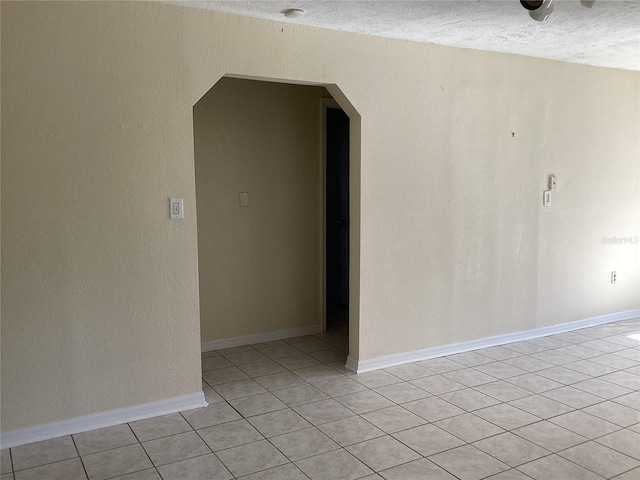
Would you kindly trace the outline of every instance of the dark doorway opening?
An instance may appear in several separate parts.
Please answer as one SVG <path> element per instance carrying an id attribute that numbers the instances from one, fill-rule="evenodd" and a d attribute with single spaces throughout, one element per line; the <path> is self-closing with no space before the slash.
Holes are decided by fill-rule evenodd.
<path id="1" fill-rule="evenodd" d="M 326 154 L 325 165 L 326 219 L 326 250 L 325 263 L 326 273 L 325 300 L 326 324 L 327 330 L 349 333 L 349 175 L 349 137 L 350 133 L 349 118 L 344 111 L 337 106 L 327 104 L 325 110 L 325 150 Z"/>

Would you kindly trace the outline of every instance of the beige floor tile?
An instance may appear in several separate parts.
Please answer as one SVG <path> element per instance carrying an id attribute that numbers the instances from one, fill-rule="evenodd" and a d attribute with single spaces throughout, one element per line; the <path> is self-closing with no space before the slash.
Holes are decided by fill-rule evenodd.
<path id="1" fill-rule="evenodd" d="M 429 456 L 463 445 L 465 442 L 436 426 L 429 424 L 402 431 L 392 435 L 397 439 L 425 457 Z"/>
<path id="2" fill-rule="evenodd" d="M 491 363 L 475 367 L 475 369 L 497 379 L 504 379 L 526 374 L 527 372 L 507 364 L 500 362 Z M 488 382 L 481 382 L 484 383 L 490 383 Z"/>
<path id="3" fill-rule="evenodd" d="M 162 480 L 160 476 L 155 468 L 147 469 L 131 473 L 109 479 L 110 480 Z"/>
<path id="4" fill-rule="evenodd" d="M 208 454 L 157 467 L 163 480 L 227 480 L 233 478 L 231 474 L 214 454 Z"/>
<path id="5" fill-rule="evenodd" d="M 473 411 L 479 409 L 488 407 L 500 403 L 499 401 L 472 388 L 465 389 L 440 395 L 439 398 L 467 411 Z"/>
<path id="6" fill-rule="evenodd" d="M 506 380 L 507 382 L 525 389 L 533 393 L 541 393 L 564 386 L 560 383 L 533 373 L 529 373 L 521 376 L 512 377 Z"/>
<path id="7" fill-rule="evenodd" d="M 294 410 L 301 415 L 308 421 L 315 425 L 317 425 L 349 417 L 355 415 L 352 411 L 346 408 L 334 400 L 330 398 L 329 400 L 325 400 L 293 407 Z"/>
<path id="8" fill-rule="evenodd" d="M 551 422 L 568 429 L 585 437 L 592 439 L 611 433 L 621 428 L 611 423 L 588 414 L 581 411 L 575 411 L 550 419 Z"/>
<path id="9" fill-rule="evenodd" d="M 484 420 L 470 413 L 465 414 L 435 422 L 436 426 L 467 442 L 472 442 L 504 432 L 503 429 Z"/>
<path id="10" fill-rule="evenodd" d="M 235 366 L 233 367 L 222 368 L 205 372 L 203 373 L 202 377 L 210 386 L 214 387 L 221 384 L 229 383 L 240 380 L 244 380 L 250 378 L 241 370 Z"/>
<path id="11" fill-rule="evenodd" d="M 316 428 L 313 427 L 269 438 L 271 442 L 292 461 L 296 461 L 319 454 L 338 449 L 341 447 Z"/>
<path id="12" fill-rule="evenodd" d="M 430 422 L 434 422 L 440 420 L 465 413 L 463 410 L 437 397 L 429 397 L 427 398 L 403 404 L 403 407 Z"/>
<path id="13" fill-rule="evenodd" d="M 574 408 L 551 399 L 538 395 L 533 395 L 508 402 L 509 404 L 544 419 L 550 418 L 570 412 L 574 410 Z"/>
<path id="14" fill-rule="evenodd" d="M 554 424 L 548 421 L 543 421 L 513 430 L 513 433 L 526 439 L 552 452 L 557 452 L 587 441 L 587 439 L 571 431 Z"/>
<path id="15" fill-rule="evenodd" d="M 319 382 L 332 378 L 339 378 L 344 376 L 332 368 L 325 365 L 318 365 L 294 370 L 293 372 L 301 378 L 313 384 Z M 293 356 L 288 358 L 294 358 Z"/>
<path id="16" fill-rule="evenodd" d="M 229 400 L 229 404 L 243 416 L 245 417 L 249 417 L 287 408 L 289 407 L 271 393 L 264 393 L 256 395 L 232 400 Z"/>
<path id="17" fill-rule="evenodd" d="M 425 398 L 431 396 L 431 394 L 408 382 L 401 383 L 377 388 L 374 390 L 393 402 L 400 404 Z"/>
<path id="18" fill-rule="evenodd" d="M 459 390 L 466 388 L 465 386 L 442 375 L 435 375 L 421 378 L 411 381 L 410 383 L 424 390 L 433 395 L 438 395 Z"/>
<path id="19" fill-rule="evenodd" d="M 129 425 L 140 442 L 175 434 L 182 433 L 192 430 L 192 428 L 186 420 L 178 413 L 168 415 L 132 422 Z"/>
<path id="20" fill-rule="evenodd" d="M 306 384 L 306 382 L 296 375 L 290 372 L 283 372 L 279 373 L 257 377 L 253 380 L 269 391 L 281 390 L 283 389 Z"/>
<path id="21" fill-rule="evenodd" d="M 550 454 L 549 451 L 517 436 L 509 432 L 507 432 L 478 441 L 472 444 L 477 448 L 494 457 L 512 467 L 515 467 L 529 462 Z"/>
<path id="22" fill-rule="evenodd" d="M 367 389 L 363 391 L 347 395 L 337 397 L 334 399 L 356 414 L 362 414 L 392 406 L 395 404 L 378 393 Z"/>
<path id="23" fill-rule="evenodd" d="M 233 366 L 233 364 L 223 357 L 221 355 L 208 357 L 202 359 L 202 370 L 203 372 L 217 369 L 229 367 Z"/>
<path id="24" fill-rule="evenodd" d="M 629 394 L 613 399 L 614 402 L 621 404 L 630 408 L 633 408 L 640 411 L 640 392 L 634 392 Z"/>
<path id="25" fill-rule="evenodd" d="M 373 425 L 360 417 L 356 416 L 324 424 L 317 427 L 324 433 L 340 445 L 347 446 L 385 435 L 383 431 Z"/>
<path id="26" fill-rule="evenodd" d="M 403 380 L 383 370 L 379 370 L 366 373 L 356 375 L 353 379 L 365 386 L 369 388 L 376 388 L 384 386 L 399 383 Z"/>
<path id="27" fill-rule="evenodd" d="M 551 455 L 518 467 L 519 470 L 536 480 L 602 480 L 602 477 L 557 455 Z"/>
<path id="28" fill-rule="evenodd" d="M 474 414 L 498 426 L 507 430 L 511 430 L 526 425 L 540 421 L 540 418 L 510 405 L 503 403 L 475 411 Z"/>
<path id="29" fill-rule="evenodd" d="M 612 480 L 636 480 L 640 479 L 640 468 L 636 468 L 628 472 L 626 472 L 618 476 L 614 477 L 614 479 Z"/>
<path id="30" fill-rule="evenodd" d="M 510 350 L 501 346 L 496 346 L 494 347 L 486 348 L 478 351 L 478 353 L 493 359 L 499 361 L 509 358 L 513 358 L 517 356 L 521 356 L 522 354 L 513 350 Z"/>
<path id="31" fill-rule="evenodd" d="M 195 429 L 199 429 L 240 419 L 241 417 L 236 411 L 225 402 L 220 402 L 222 403 L 212 404 L 207 407 L 194 409 L 182 412 L 182 414 L 189 424 Z"/>
<path id="32" fill-rule="evenodd" d="M 466 367 L 460 363 L 451 360 L 447 358 L 441 357 L 418 362 L 414 362 L 418 365 L 438 374 L 446 373 L 452 371 L 464 368 Z"/>
<path id="33" fill-rule="evenodd" d="M 207 388 L 203 388 L 203 393 L 205 397 L 205 401 L 209 404 L 210 404 L 222 402 L 225 400 L 212 388 L 208 387 Z"/>
<path id="34" fill-rule="evenodd" d="M 399 406 L 391 407 L 367 413 L 362 415 L 363 418 L 387 433 L 394 433 L 426 423 L 422 418 Z"/>
<path id="35" fill-rule="evenodd" d="M 221 355 L 233 354 L 234 353 L 250 351 L 254 350 L 251 346 L 247 345 L 243 345 L 241 346 L 231 347 L 223 349 L 219 349 L 215 351 Z"/>
<path id="36" fill-rule="evenodd" d="M 301 369 L 319 365 L 322 363 L 307 354 L 298 355 L 276 359 L 277 363 L 290 370 Z"/>
<path id="37" fill-rule="evenodd" d="M 142 445 L 155 466 L 162 465 L 181 460 L 210 453 L 211 451 L 199 435 L 195 432 L 187 432 L 180 434 L 174 435 L 144 442 Z"/>
<path id="38" fill-rule="evenodd" d="M 288 463 L 290 462 L 272 444 L 265 440 L 256 442 L 228 449 L 217 453 L 217 455 L 231 473 L 237 477 L 250 474 Z"/>
<path id="39" fill-rule="evenodd" d="M 235 382 L 217 385 L 213 388 L 223 399 L 230 400 L 258 394 L 262 393 L 266 393 L 267 390 L 253 380 L 241 380 Z"/>
<path id="40" fill-rule="evenodd" d="M 429 459 L 457 477 L 461 480 L 478 480 L 508 469 L 509 467 L 505 464 L 470 445 L 466 445 L 440 453 L 430 457 Z"/>
<path id="41" fill-rule="evenodd" d="M 621 386 L 634 390 L 640 390 L 640 377 L 638 374 L 634 374 L 627 371 L 620 371 L 612 373 L 603 376 L 599 379 Z"/>
<path id="42" fill-rule="evenodd" d="M 564 367 L 559 366 L 548 369 L 542 370 L 535 373 L 539 376 L 555 381 L 564 385 L 571 385 L 591 378 L 588 376 Z"/>
<path id="43" fill-rule="evenodd" d="M 599 443 L 638 460 L 640 460 L 640 433 L 625 429 L 624 429 L 597 439 L 595 441 Z"/>
<path id="44" fill-rule="evenodd" d="M 328 343 L 321 340 L 315 339 L 308 341 L 294 344 L 297 349 L 307 354 L 330 349 L 333 347 Z"/>
<path id="45" fill-rule="evenodd" d="M 241 352 L 227 354 L 223 354 L 224 357 L 232 363 L 237 366 L 242 365 L 269 360 L 267 356 L 254 349 Z"/>
<path id="46" fill-rule="evenodd" d="M 640 423 L 640 411 L 619 404 L 611 401 L 608 401 L 587 407 L 582 411 L 620 426 L 627 427 L 635 424 Z"/>
<path id="47" fill-rule="evenodd" d="M 11 462 L 10 450 L 8 448 L 1 450 L 0 465 L 0 474 L 11 473 L 13 470 Z"/>
<path id="48" fill-rule="evenodd" d="M 301 351 L 293 346 L 285 343 L 261 349 L 261 353 L 272 359 L 277 359 L 301 354 Z"/>
<path id="49" fill-rule="evenodd" d="M 138 471 L 147 469 L 153 466 L 142 446 L 138 444 L 83 456 L 82 459 L 85 468 L 90 480 L 101 480 Z"/>
<path id="50" fill-rule="evenodd" d="M 509 359 L 503 360 L 503 362 L 520 369 L 524 370 L 528 372 L 533 372 L 553 367 L 555 365 L 551 363 L 543 361 L 539 359 L 528 356 L 522 356 Z"/>
<path id="51" fill-rule="evenodd" d="M 21 470 L 54 462 L 70 459 L 78 456 L 74 443 L 71 436 L 66 436 L 34 443 L 12 448 L 11 451 L 14 471 Z"/>
<path id="52" fill-rule="evenodd" d="M 479 385 L 496 381 L 498 378 L 487 374 L 473 368 L 467 368 L 443 374 L 443 376 L 468 387 L 473 387 Z"/>
<path id="53" fill-rule="evenodd" d="M 512 469 L 505 471 L 493 476 L 487 477 L 487 480 L 531 480 L 531 478 L 515 469 Z"/>
<path id="54" fill-rule="evenodd" d="M 314 358 L 323 363 L 329 363 L 341 361 L 343 362 L 346 361 L 348 355 L 346 351 L 335 348 L 331 348 L 333 349 L 309 353 L 310 356 Z"/>
<path id="55" fill-rule="evenodd" d="M 244 364 L 238 366 L 243 372 L 251 377 L 256 377 L 274 374 L 277 373 L 286 372 L 286 369 L 281 365 L 272 360 L 266 359 L 268 360 L 264 360 L 252 363 Z"/>
<path id="56" fill-rule="evenodd" d="M 448 356 L 446 358 L 461 364 L 468 367 L 472 367 L 493 362 L 494 360 L 491 358 L 474 351 L 465 352 Z"/>
<path id="57" fill-rule="evenodd" d="M 525 341 L 517 342 L 504 345 L 504 348 L 512 350 L 522 354 L 523 355 L 529 355 L 535 353 L 541 352 L 547 350 L 548 348 L 542 345 L 539 345 L 533 342 Z"/>
<path id="58" fill-rule="evenodd" d="M 15 480 L 86 480 L 87 478 L 81 460 L 77 458 L 70 459 L 44 465 L 15 472 Z"/>
<path id="59" fill-rule="evenodd" d="M 625 369 L 630 368 L 637 365 L 637 361 L 625 358 L 619 355 L 620 351 L 615 354 L 607 354 L 590 359 L 591 362 L 597 363 L 614 369 L 621 370 Z"/>
<path id="60" fill-rule="evenodd" d="M 429 460 L 427 459 L 420 459 L 415 461 L 400 465 L 381 472 L 385 480 L 417 480 L 421 479 L 432 480 L 456 480 L 456 478 Z"/>
<path id="61" fill-rule="evenodd" d="M 342 396 L 345 395 L 362 391 L 368 388 L 346 376 L 338 377 L 316 382 L 314 386 L 328 395 L 332 397 Z"/>
<path id="62" fill-rule="evenodd" d="M 387 372 L 403 380 L 407 381 L 431 375 L 436 373 L 414 363 L 408 363 L 410 364 L 401 365 L 384 369 Z"/>
<path id="63" fill-rule="evenodd" d="M 595 442 L 588 442 L 563 451 L 557 454 L 604 477 L 609 478 L 640 466 L 639 461 Z"/>
<path id="64" fill-rule="evenodd" d="M 305 383 L 303 385 L 295 386 L 271 392 L 286 404 L 292 407 L 328 399 L 330 398 L 325 394 L 313 386 Z"/>
<path id="65" fill-rule="evenodd" d="M 532 395 L 531 392 L 520 387 L 510 384 L 505 381 L 499 381 L 477 386 L 475 389 L 483 393 L 503 402 L 507 402 Z"/>
<path id="66" fill-rule="evenodd" d="M 419 459 L 420 455 L 403 444 L 394 438 L 389 436 L 384 436 L 347 447 L 347 451 L 349 452 L 369 467 L 375 471 L 384 470 L 408 462 Z"/>
<path id="67" fill-rule="evenodd" d="M 549 350 L 545 351 L 530 355 L 531 357 L 560 366 L 580 360 L 579 358 L 565 353 L 558 352 L 554 350 Z"/>
<path id="68" fill-rule="evenodd" d="M 602 398 L 609 399 L 625 395 L 632 392 L 632 390 L 613 383 L 602 380 L 599 378 L 595 378 L 574 384 L 573 387 L 592 394 Z"/>
<path id="69" fill-rule="evenodd" d="M 314 480 L 334 480 L 338 479 L 345 480 L 353 480 L 358 479 L 374 472 L 353 456 L 344 450 L 337 450 L 325 453 L 296 462 L 296 465 L 308 476 Z"/>
<path id="70" fill-rule="evenodd" d="M 84 455 L 114 448 L 139 443 L 131 429 L 127 424 L 123 424 L 73 435 L 76 446 L 80 455 Z"/>
<path id="71" fill-rule="evenodd" d="M 281 466 L 276 467 L 252 474 L 247 476 L 243 476 L 240 480 L 308 480 L 307 476 L 303 474 L 301 470 L 293 464 L 289 463 Z"/>
<path id="72" fill-rule="evenodd" d="M 297 413 L 290 409 L 285 409 L 252 417 L 247 420 L 265 437 L 270 437 L 310 427 L 312 425 Z"/>
<path id="73" fill-rule="evenodd" d="M 228 448 L 230 448 L 263 439 L 263 436 L 248 422 L 244 419 L 209 427 L 198 430 L 198 433 L 206 443 L 214 452 Z"/>
<path id="74" fill-rule="evenodd" d="M 589 360 L 581 360 L 583 361 L 576 362 L 569 364 L 564 365 L 564 367 L 581 373 L 587 375 L 591 377 L 596 377 L 610 373 L 615 372 L 616 369 L 603 365 L 594 362 Z"/>

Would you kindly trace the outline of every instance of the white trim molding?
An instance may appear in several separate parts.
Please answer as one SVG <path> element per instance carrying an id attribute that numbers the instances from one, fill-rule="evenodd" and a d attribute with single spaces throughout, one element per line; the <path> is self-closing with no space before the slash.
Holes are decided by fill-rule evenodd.
<path id="1" fill-rule="evenodd" d="M 13 447 L 35 442 L 88 431 L 120 424 L 207 406 L 203 392 L 171 398 L 166 400 L 128 407 L 109 411 L 23 429 L 10 431 L 0 434 L 0 445 L 2 449 Z"/>
<path id="2" fill-rule="evenodd" d="M 388 355 L 362 361 L 356 360 L 349 356 L 345 367 L 357 373 L 363 373 L 375 370 L 428 359 L 485 348 L 562 333 L 578 329 L 624 320 L 640 317 L 640 309 L 618 312 L 555 325 L 474 340 L 401 353 Z"/>
<path id="3" fill-rule="evenodd" d="M 300 336 L 316 334 L 321 332 L 321 324 L 316 324 L 310 326 L 287 329 L 270 332 L 256 334 L 209 341 L 202 342 L 201 347 L 201 352 L 206 352 L 226 348 L 248 345 L 265 342 L 285 339 Z"/>

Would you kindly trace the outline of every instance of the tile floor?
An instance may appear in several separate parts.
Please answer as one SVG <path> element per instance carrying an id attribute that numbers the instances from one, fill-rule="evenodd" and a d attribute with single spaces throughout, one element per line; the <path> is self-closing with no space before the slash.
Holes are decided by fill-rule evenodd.
<path id="1" fill-rule="evenodd" d="M 338 332 L 203 353 L 203 385 L 208 407 L 41 442 L 1 451 L 1 480 L 116 480 L 305 479 L 322 480 L 383 479 L 540 480 L 640 479 L 640 318 L 356 375 L 343 368 L 349 338 Z"/>

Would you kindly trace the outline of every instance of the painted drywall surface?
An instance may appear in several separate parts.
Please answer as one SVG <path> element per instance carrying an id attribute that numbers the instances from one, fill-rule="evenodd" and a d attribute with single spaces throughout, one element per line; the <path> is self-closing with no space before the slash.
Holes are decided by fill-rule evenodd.
<path id="1" fill-rule="evenodd" d="M 359 275 L 356 287 L 358 349 L 350 355 L 362 359 L 564 322 L 639 307 L 638 246 L 603 244 L 604 235 L 638 235 L 639 75 L 634 73 L 500 54 L 396 41 L 148 3 L 46 2 L 2 2 L 2 427 L 5 431 L 180 395 L 199 390 L 199 315 L 192 107 L 225 73 L 337 85 L 361 116 L 360 152 L 351 174 L 361 210 L 357 225 Z M 185 220 L 169 221 L 167 197 L 185 197 Z M 557 174 L 561 185 L 549 208 L 540 203 L 550 173 Z M 609 285 L 610 270 L 618 270 L 618 285 Z"/>
<path id="2" fill-rule="evenodd" d="M 206 341 L 321 324 L 322 318 L 321 290 L 322 260 L 321 226 L 323 221 L 321 141 L 322 127 L 322 97 L 329 98 L 325 88 L 224 78 L 194 106 L 194 140 L 195 154 L 201 330 L 202 340 Z M 249 207 L 239 207 L 239 192 L 248 192 Z"/>

